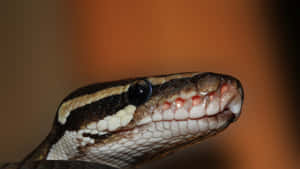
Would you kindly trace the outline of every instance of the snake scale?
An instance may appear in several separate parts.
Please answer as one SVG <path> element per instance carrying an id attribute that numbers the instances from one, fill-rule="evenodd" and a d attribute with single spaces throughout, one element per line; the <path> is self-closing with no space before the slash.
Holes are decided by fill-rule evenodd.
<path id="1" fill-rule="evenodd" d="M 213 73 L 204 73 L 190 72 L 155 76 L 135 78 L 111 82 L 107 82 L 90 85 L 76 90 L 67 96 L 59 105 L 51 131 L 41 144 L 20 162 L 14 163 L 8 163 L 0 165 L 0 169 L 98 169 L 135 168 L 147 161 L 158 159 L 187 145 L 191 145 L 222 131 L 240 116 L 243 99 L 243 90 L 240 81 L 231 76 Z"/>

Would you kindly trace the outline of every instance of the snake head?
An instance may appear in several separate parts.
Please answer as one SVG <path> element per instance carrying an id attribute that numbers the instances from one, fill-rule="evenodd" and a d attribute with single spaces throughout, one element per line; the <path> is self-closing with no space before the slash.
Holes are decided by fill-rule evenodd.
<path id="1" fill-rule="evenodd" d="M 97 162 L 102 163 L 119 168 L 125 168 L 140 164 L 146 161 L 175 150 L 185 145 L 190 145 L 210 136 L 217 134 L 239 118 L 243 101 L 243 90 L 240 82 L 236 79 L 230 76 L 212 73 L 181 73 L 177 74 L 137 78 L 113 82 L 102 83 L 85 87 L 70 94 L 62 103 L 58 109 L 51 136 L 51 145 L 45 159 L 54 160 L 80 160 Z"/>

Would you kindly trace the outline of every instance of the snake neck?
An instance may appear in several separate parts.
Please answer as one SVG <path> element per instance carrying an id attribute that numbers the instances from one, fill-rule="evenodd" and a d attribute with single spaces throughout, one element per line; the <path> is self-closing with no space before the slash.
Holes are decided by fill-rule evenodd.
<path id="1" fill-rule="evenodd" d="M 30 153 L 23 159 L 23 162 L 27 162 L 34 161 L 44 160 L 46 159 L 48 154 L 50 150 L 52 145 L 59 139 L 58 136 L 57 130 L 55 128 L 55 124 L 53 128 L 45 139 Z"/>

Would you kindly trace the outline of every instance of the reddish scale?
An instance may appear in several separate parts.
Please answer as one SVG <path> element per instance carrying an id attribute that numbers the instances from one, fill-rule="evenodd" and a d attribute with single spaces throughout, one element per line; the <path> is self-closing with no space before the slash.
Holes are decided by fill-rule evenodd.
<path id="1" fill-rule="evenodd" d="M 166 110 L 170 108 L 171 104 L 172 103 L 170 103 L 166 101 L 166 103 L 165 101 L 162 107 L 163 110 Z"/>
<path id="2" fill-rule="evenodd" d="M 197 95 L 195 96 L 193 96 L 192 99 L 192 104 L 193 106 L 197 105 L 201 103 L 201 97 Z"/>
<path id="3" fill-rule="evenodd" d="M 184 106 L 184 104 L 185 100 L 179 97 L 179 98 L 176 99 L 175 102 L 177 108 L 180 108 Z"/>
<path id="4" fill-rule="evenodd" d="M 211 101 L 212 101 L 216 93 L 217 92 L 212 92 L 208 94 L 208 96 L 210 100 Z"/>
<path id="5" fill-rule="evenodd" d="M 222 84 L 220 91 L 221 91 L 221 94 L 223 94 L 227 91 L 228 91 L 229 88 L 227 83 L 223 83 L 225 84 Z"/>

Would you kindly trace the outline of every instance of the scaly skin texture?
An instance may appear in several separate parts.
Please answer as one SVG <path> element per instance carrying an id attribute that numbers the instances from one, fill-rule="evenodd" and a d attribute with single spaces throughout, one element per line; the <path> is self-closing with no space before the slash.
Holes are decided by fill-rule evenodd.
<path id="1" fill-rule="evenodd" d="M 96 84 L 78 89 L 65 98 L 58 108 L 52 129 L 46 139 L 20 163 L 7 164 L 0 167 L 4 169 L 33 169 L 37 168 L 54 169 L 96 168 L 101 169 L 124 168 L 133 168 L 147 161 L 159 158 L 178 149 L 198 142 L 223 130 L 232 122 L 239 118 L 243 99 L 243 90 L 239 81 L 230 76 L 211 73 L 180 73 L 176 74 L 146 77 Z"/>
<path id="2" fill-rule="evenodd" d="M 25 163 L 27 164 L 20 165 L 20 163 L 9 163 L 1 165 L 0 166 L 1 169 L 115 169 L 115 168 L 97 163 L 80 161 L 64 161 L 54 160 L 56 161 L 48 160 L 40 160 L 42 161 L 31 162 Z"/>

